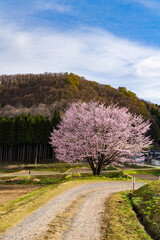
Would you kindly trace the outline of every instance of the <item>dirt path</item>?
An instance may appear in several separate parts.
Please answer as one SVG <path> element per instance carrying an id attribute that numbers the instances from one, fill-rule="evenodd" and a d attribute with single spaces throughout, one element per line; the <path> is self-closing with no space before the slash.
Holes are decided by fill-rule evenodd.
<path id="1" fill-rule="evenodd" d="M 55 219 L 56 219 L 57 224 L 60 218 L 57 218 L 57 215 L 61 213 L 63 219 L 63 214 L 68 207 L 71 213 L 73 208 L 68 206 L 72 206 L 73 201 L 77 201 L 77 199 L 81 199 L 82 194 L 84 200 L 79 202 L 78 206 L 76 206 L 74 214 L 69 217 L 71 219 L 65 219 L 71 223 L 67 225 L 67 229 L 60 224 L 61 229 L 58 229 L 59 234 L 56 236 L 48 239 L 75 240 L 98 240 L 100 236 L 100 220 L 104 210 L 104 203 L 106 199 L 111 193 L 124 190 L 128 190 L 132 188 L 131 182 L 113 181 L 115 182 L 101 182 L 85 184 L 69 190 L 63 193 L 57 197 L 53 199 L 48 203 L 30 215 L 24 220 L 14 228 L 9 231 L 5 235 L 0 235 L 0 239 L 7 240 L 32 240 L 37 239 L 46 239 L 42 237 L 40 238 L 38 236 L 44 232 L 50 227 L 47 225 Z M 136 186 L 137 188 L 143 185 L 145 183 L 138 183 L 137 181 Z"/>

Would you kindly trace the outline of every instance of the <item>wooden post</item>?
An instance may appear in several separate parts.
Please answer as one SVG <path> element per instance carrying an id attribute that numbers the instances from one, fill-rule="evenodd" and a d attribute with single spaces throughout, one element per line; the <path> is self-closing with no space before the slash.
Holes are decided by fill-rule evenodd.
<path id="1" fill-rule="evenodd" d="M 133 188 L 133 192 L 134 194 L 135 186 L 135 178 L 133 176 L 132 180 Z"/>

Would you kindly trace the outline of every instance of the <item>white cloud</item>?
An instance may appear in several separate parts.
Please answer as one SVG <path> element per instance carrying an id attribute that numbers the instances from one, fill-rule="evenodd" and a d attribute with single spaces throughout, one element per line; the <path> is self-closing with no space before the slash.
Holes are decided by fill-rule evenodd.
<path id="1" fill-rule="evenodd" d="M 137 71 L 139 75 L 140 76 L 148 78 L 153 78 L 151 77 L 159 78 L 160 76 L 160 53 L 159 55 L 151 56 L 147 58 L 140 62 L 137 66 Z"/>
<path id="2" fill-rule="evenodd" d="M 155 89 L 153 87 L 151 88 L 145 88 L 145 86 L 143 91 L 142 88 L 139 92 L 139 94 L 141 97 L 141 99 L 146 99 L 148 101 L 153 102 L 154 99 L 154 103 L 160 104 L 160 100 L 159 93 L 160 87 Z"/>
<path id="3" fill-rule="evenodd" d="M 160 76 L 160 49 L 156 49 L 140 45 L 130 41 L 116 37 L 109 33 L 98 29 L 80 29 L 76 31 L 64 32 L 62 33 L 51 30 L 40 29 L 32 32 L 22 31 L 12 26 L 3 26 L 0 22 L 0 74 L 31 73 L 56 72 L 73 72 L 85 77 L 90 80 L 94 80 L 105 84 L 109 84 L 114 87 L 125 86 L 129 89 L 137 93 L 139 97 L 154 101 L 160 104 L 160 96 L 159 98 L 160 86 L 158 80 Z"/>

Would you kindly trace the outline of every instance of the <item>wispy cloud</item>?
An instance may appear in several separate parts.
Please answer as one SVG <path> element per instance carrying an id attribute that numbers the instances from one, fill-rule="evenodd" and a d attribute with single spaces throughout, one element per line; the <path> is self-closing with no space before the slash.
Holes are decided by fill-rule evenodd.
<path id="1" fill-rule="evenodd" d="M 73 72 L 85 77 L 90 80 L 94 80 L 105 84 L 109 84 L 114 87 L 124 86 L 137 93 L 139 97 L 154 101 L 160 104 L 160 96 L 159 98 L 160 86 L 157 80 L 160 76 L 160 49 L 156 49 L 140 45 L 130 41 L 116 37 L 110 33 L 99 29 L 78 29 L 73 31 L 59 32 L 50 29 L 40 29 L 32 31 L 23 31 L 13 26 L 4 26 L 0 22 L 0 74 L 31 73 L 56 72 Z"/>
<path id="2" fill-rule="evenodd" d="M 156 10 L 160 10 L 160 2 L 155 0 L 132 0 L 133 2 L 137 2 L 137 3 L 142 5 L 150 9 Z"/>
<path id="3" fill-rule="evenodd" d="M 57 3 L 54 1 L 55 2 L 51 1 L 46 1 L 40 0 L 42 1 L 38 1 L 35 6 L 35 9 L 38 10 L 44 10 L 42 11 L 46 10 L 55 11 L 61 13 L 70 13 L 72 9 L 73 8 L 69 5 L 66 5 L 62 3 L 60 4 L 61 3 Z"/>

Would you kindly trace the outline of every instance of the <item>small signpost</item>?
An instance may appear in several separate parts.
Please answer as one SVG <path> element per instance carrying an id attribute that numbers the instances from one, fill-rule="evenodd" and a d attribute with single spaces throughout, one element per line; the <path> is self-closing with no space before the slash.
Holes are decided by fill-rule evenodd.
<path id="1" fill-rule="evenodd" d="M 133 192 L 134 194 L 135 186 L 135 178 L 133 176 L 132 181 L 133 188 Z"/>

